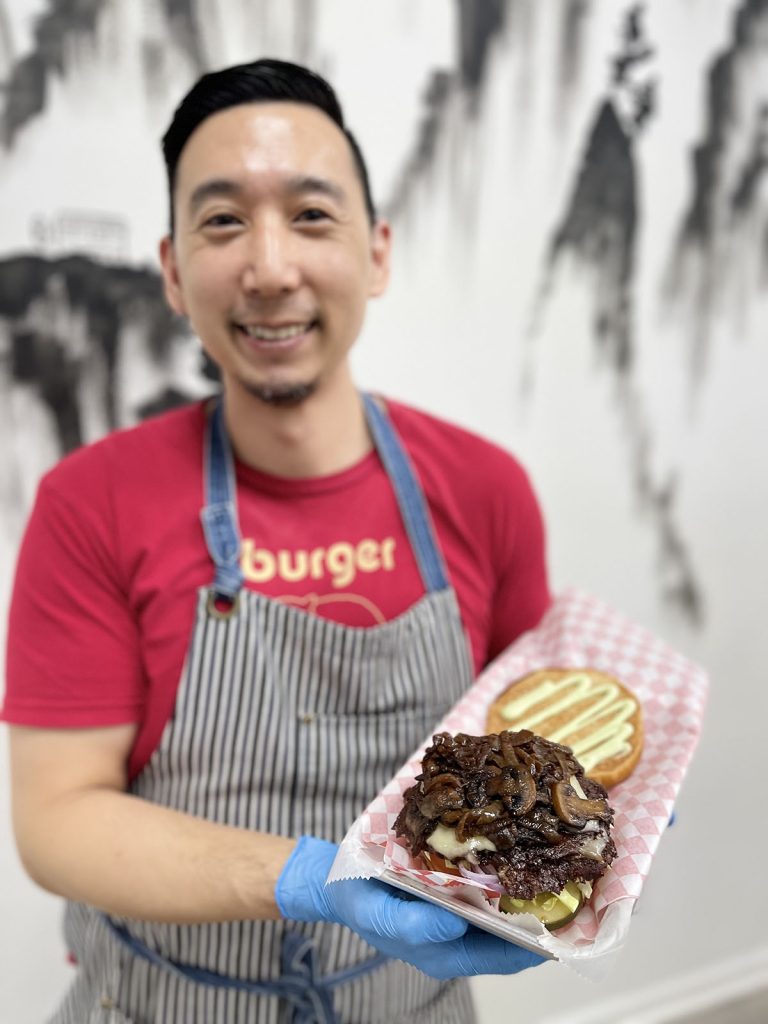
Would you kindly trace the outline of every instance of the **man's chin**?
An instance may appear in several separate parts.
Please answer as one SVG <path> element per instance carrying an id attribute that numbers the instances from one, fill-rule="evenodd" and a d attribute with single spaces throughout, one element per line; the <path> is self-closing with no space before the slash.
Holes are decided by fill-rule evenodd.
<path id="1" fill-rule="evenodd" d="M 310 397 L 316 389 L 316 381 L 311 382 L 291 383 L 272 385 L 245 382 L 244 386 L 248 393 L 268 405 L 279 407 L 290 407 L 300 405 Z"/>

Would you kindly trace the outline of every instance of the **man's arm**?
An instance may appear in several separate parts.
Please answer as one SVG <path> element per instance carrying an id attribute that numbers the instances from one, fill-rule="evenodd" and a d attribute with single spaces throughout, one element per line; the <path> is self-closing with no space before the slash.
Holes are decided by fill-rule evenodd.
<path id="1" fill-rule="evenodd" d="M 514 973 L 541 961 L 539 957 L 467 926 L 467 922 L 444 909 L 410 898 L 376 881 L 361 878 L 324 885 L 337 846 L 308 836 L 296 841 L 217 824 L 156 805 L 125 792 L 125 762 L 136 730 L 132 725 L 88 730 L 47 730 L 15 727 L 10 731 L 14 827 L 22 862 L 34 880 L 50 891 L 128 918 L 182 923 L 284 917 L 307 921 L 331 921 L 350 927 L 383 953 L 409 962 L 436 978 L 483 973 Z"/>
<path id="2" fill-rule="evenodd" d="M 86 902 L 113 914 L 139 919 L 184 923 L 281 917 L 274 900 L 275 884 L 296 840 L 218 824 L 148 802 L 126 792 L 126 760 L 136 732 L 132 725 L 95 729 L 61 730 L 13 727 L 10 732 L 13 820 L 18 849 L 25 869 L 41 887 L 69 899 Z"/>

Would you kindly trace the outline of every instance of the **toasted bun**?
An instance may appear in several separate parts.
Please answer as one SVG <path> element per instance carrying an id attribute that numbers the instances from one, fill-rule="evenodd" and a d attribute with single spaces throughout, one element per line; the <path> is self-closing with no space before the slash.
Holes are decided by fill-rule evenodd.
<path id="1" fill-rule="evenodd" d="M 536 671 L 522 678 L 502 693 L 490 707 L 486 724 L 489 733 L 527 728 L 546 738 L 571 747 L 588 776 L 608 788 L 624 780 L 634 769 L 642 752 L 643 740 L 642 708 L 636 697 L 618 679 L 590 668 L 568 669 L 555 668 Z"/>

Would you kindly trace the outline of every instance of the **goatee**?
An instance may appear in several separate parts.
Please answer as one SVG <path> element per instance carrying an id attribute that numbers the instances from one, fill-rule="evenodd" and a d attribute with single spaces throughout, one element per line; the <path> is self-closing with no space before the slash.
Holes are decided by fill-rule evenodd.
<path id="1" fill-rule="evenodd" d="M 316 388 L 316 382 L 312 382 L 272 386 L 255 384 L 247 384 L 246 388 L 250 394 L 269 405 L 282 407 L 299 405 L 312 395 Z"/>

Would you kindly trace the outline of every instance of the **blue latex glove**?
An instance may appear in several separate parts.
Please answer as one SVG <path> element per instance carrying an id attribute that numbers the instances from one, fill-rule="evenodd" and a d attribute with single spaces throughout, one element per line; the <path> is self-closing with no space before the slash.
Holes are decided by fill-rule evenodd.
<path id="1" fill-rule="evenodd" d="M 325 884 L 337 850 L 336 844 L 303 835 L 286 863 L 276 885 L 275 898 L 282 917 L 302 921 L 329 921 L 347 926 L 385 955 L 407 962 L 433 978 L 442 979 L 483 974 L 512 974 L 542 962 L 544 958 L 469 925 L 465 920 L 447 910 L 375 880 L 351 879 Z"/>

